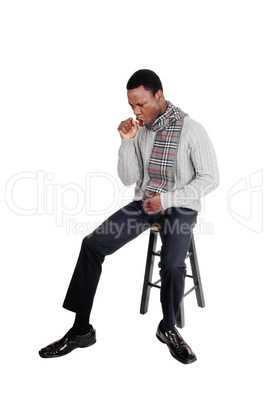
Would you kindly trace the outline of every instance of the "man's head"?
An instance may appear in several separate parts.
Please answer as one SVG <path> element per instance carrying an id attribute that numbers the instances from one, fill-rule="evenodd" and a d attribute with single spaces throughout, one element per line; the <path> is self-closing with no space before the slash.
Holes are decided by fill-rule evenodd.
<path id="1" fill-rule="evenodd" d="M 150 70 L 143 69 L 136 72 L 131 76 L 127 84 L 127 94 L 129 103 L 133 111 L 140 123 L 140 125 L 152 125 L 159 116 L 165 112 L 167 105 L 163 94 L 163 90 L 161 81 L 157 74 Z"/>

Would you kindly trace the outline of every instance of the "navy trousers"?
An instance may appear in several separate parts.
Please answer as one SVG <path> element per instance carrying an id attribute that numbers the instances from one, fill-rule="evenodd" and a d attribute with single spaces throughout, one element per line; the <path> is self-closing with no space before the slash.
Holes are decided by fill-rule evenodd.
<path id="1" fill-rule="evenodd" d="M 161 284 L 160 297 L 163 314 L 162 329 L 167 330 L 174 328 L 175 321 L 184 292 L 186 269 L 185 260 L 191 238 L 192 230 L 196 222 L 197 212 L 187 208 L 169 208 L 156 214 L 149 214 L 143 209 L 141 201 L 133 201 L 113 214 L 89 235 L 83 239 L 79 256 L 63 305 L 67 309 L 85 316 L 90 315 L 95 294 L 101 274 L 105 256 L 110 255 L 148 229 L 153 225 L 157 224 L 162 242 L 159 269 L 160 267 Z"/>

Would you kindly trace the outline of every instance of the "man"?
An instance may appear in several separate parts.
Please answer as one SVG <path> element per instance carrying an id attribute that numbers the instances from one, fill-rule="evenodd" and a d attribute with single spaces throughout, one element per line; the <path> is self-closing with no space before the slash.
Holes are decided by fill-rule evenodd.
<path id="1" fill-rule="evenodd" d="M 165 99 L 161 81 L 152 70 L 139 70 L 132 75 L 127 84 L 127 94 L 128 100 L 137 120 L 130 118 L 120 123 L 118 130 L 121 137 L 121 145 L 119 150 L 118 169 L 119 177 L 126 186 L 136 183 L 135 196 L 132 202 L 112 215 L 92 233 L 84 238 L 75 270 L 64 301 L 63 307 L 76 313 L 74 324 L 64 337 L 40 350 L 40 357 L 47 358 L 63 356 L 78 347 L 86 347 L 96 343 L 96 333 L 89 320 L 95 293 L 101 273 L 102 265 L 106 255 L 111 254 L 153 225 L 158 225 L 162 243 L 160 263 L 161 288 L 160 295 L 163 317 L 158 326 L 156 335 L 159 340 L 167 345 L 173 357 L 186 365 L 196 360 L 196 356 L 175 328 L 175 320 L 183 296 L 186 271 L 185 260 L 191 237 L 192 229 L 196 222 L 197 214 L 200 209 L 200 198 L 218 186 L 218 167 L 213 147 L 204 128 L 181 110 Z"/>

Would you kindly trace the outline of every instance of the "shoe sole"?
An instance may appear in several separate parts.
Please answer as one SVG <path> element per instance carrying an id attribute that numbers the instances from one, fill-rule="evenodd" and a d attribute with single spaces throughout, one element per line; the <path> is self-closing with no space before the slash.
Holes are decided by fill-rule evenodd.
<path id="1" fill-rule="evenodd" d="M 190 361 L 186 362 L 180 359 L 175 355 L 173 354 L 171 349 L 169 348 L 168 344 L 164 341 L 162 339 L 157 333 L 156 335 L 157 339 L 168 347 L 169 351 L 173 358 L 175 358 L 175 359 L 183 364 L 190 364 L 196 361 L 197 359 L 197 357 L 194 357 L 196 358 Z"/>
<path id="2" fill-rule="evenodd" d="M 64 356 L 70 353 L 74 350 L 78 348 L 85 348 L 91 346 L 97 342 L 96 338 L 89 343 L 84 345 L 75 345 L 70 349 L 67 350 L 66 353 L 50 355 L 43 355 L 40 350 L 39 353 L 40 357 L 45 358 L 55 358 Z"/>
<path id="3" fill-rule="evenodd" d="M 83 348 L 88 347 L 96 343 L 96 339 L 93 340 L 93 341 L 85 345 L 78 346 L 79 348 Z"/>

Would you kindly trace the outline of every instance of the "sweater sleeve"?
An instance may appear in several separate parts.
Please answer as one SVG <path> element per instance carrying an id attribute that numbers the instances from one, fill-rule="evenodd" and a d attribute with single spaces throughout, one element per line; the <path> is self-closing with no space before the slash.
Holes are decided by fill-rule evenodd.
<path id="1" fill-rule="evenodd" d="M 191 208 L 191 203 L 204 196 L 219 186 L 219 177 L 218 166 L 215 151 L 206 131 L 199 123 L 195 122 L 194 126 L 188 127 L 188 135 L 189 137 L 187 153 L 194 171 L 194 176 L 192 180 L 182 188 L 166 193 L 161 193 L 161 202 L 164 209 L 171 207 L 187 207 Z"/>
<path id="2" fill-rule="evenodd" d="M 137 140 L 136 136 L 132 139 L 121 139 L 121 145 L 119 149 L 118 158 L 118 174 L 122 182 L 126 186 L 130 186 L 136 183 L 140 177 L 141 171 L 138 158 L 137 152 L 135 147 Z"/>

